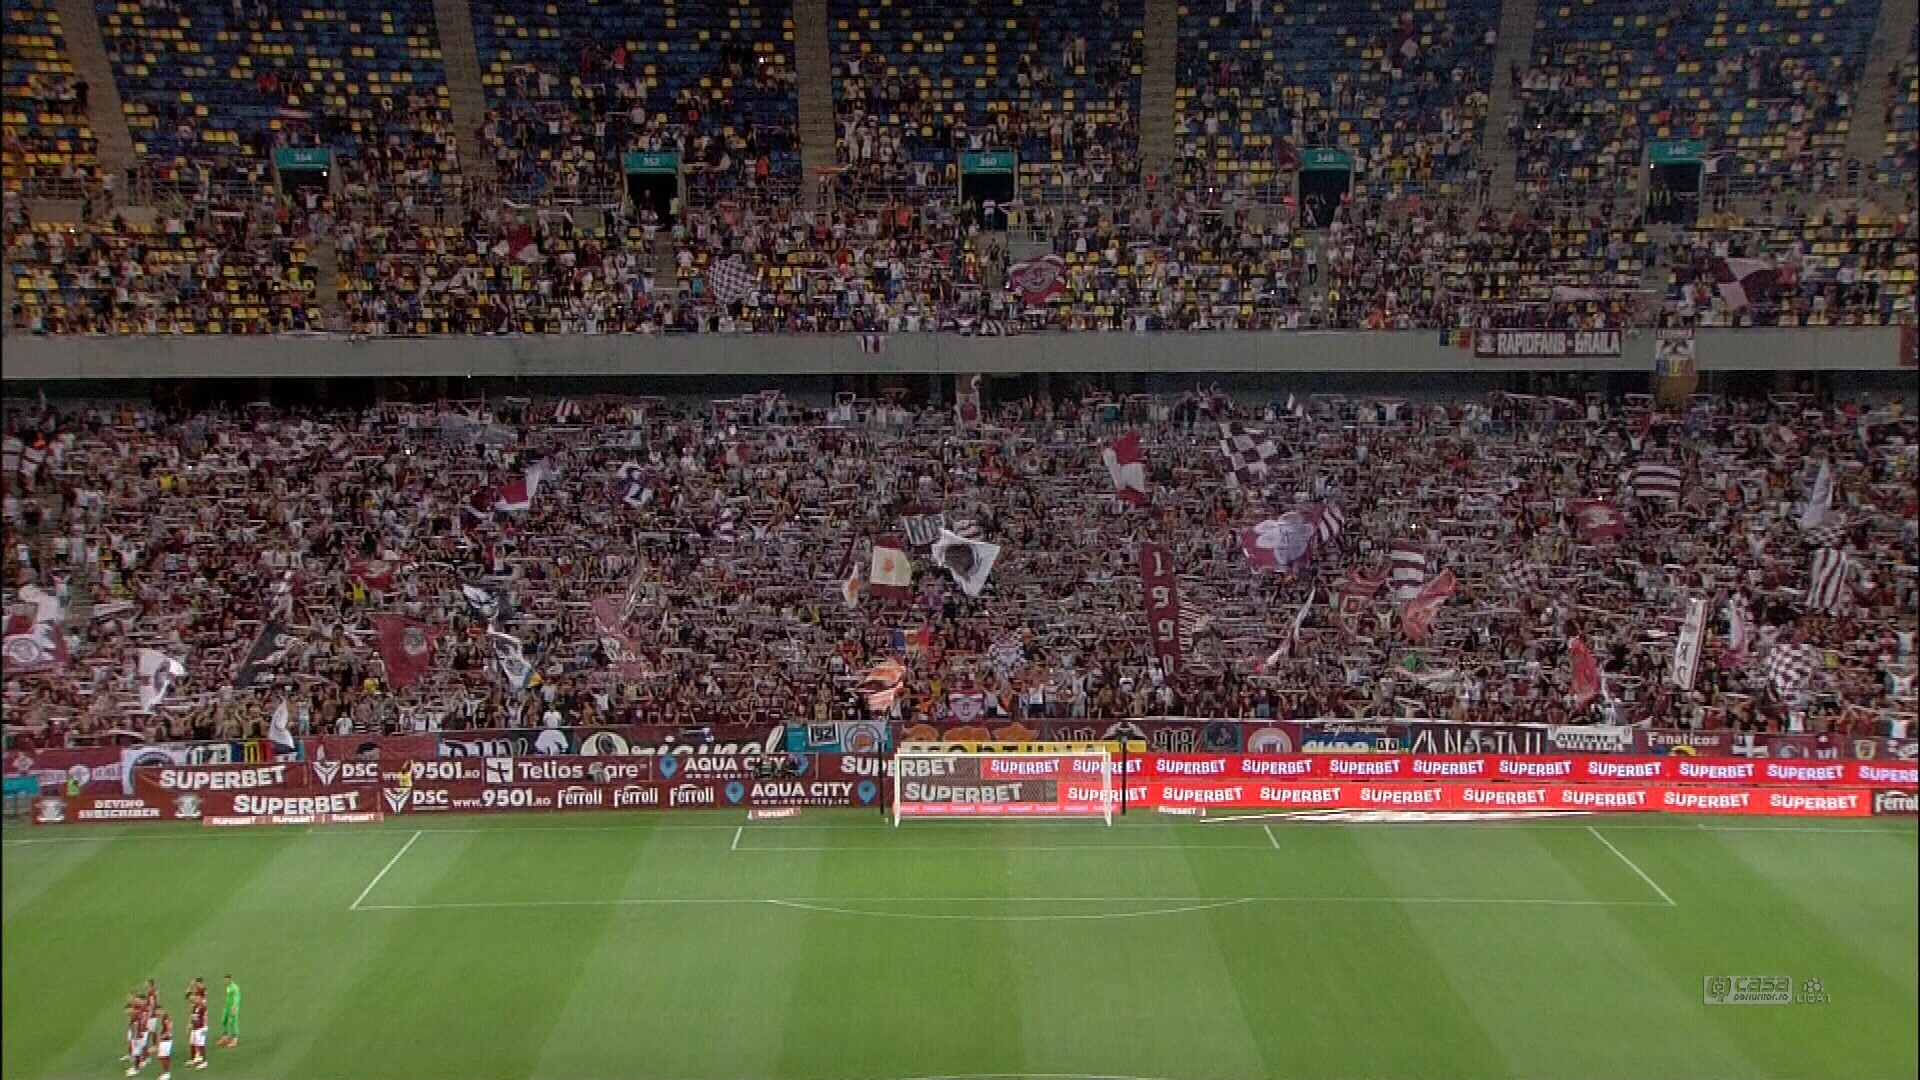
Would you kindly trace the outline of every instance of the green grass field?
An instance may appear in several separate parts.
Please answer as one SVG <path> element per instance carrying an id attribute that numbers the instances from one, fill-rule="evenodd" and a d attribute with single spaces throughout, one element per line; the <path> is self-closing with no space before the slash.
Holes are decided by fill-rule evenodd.
<path id="1" fill-rule="evenodd" d="M 215 1049 L 207 1076 L 275 1080 L 678 1077 L 867 1080 L 916 1077 L 1391 1078 L 1913 1078 L 1916 1074 L 1916 831 L 1912 824 L 1589 818 L 1479 825 L 1318 825 L 1129 820 L 1121 824 L 935 822 L 891 828 L 870 812 L 745 825 L 739 814 L 453 818 L 338 829 L 9 829 L 4 833 L 4 1078 L 68 1080 L 119 1075 L 120 1000 L 150 975 L 177 1016 L 189 977 L 218 981 L 231 971 L 246 991 L 239 1049 Z M 1767 1007 L 1705 1006 L 1704 977 L 1774 974 L 1821 981 L 1831 1002 Z"/>

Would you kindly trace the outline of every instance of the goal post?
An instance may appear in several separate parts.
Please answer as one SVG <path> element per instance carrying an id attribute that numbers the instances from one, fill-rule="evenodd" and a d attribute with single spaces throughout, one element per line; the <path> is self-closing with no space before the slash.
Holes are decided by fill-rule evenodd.
<path id="1" fill-rule="evenodd" d="M 983 749 L 963 744 L 909 743 L 900 746 L 893 756 L 893 824 L 916 818 L 976 818 L 1099 819 L 1111 825 L 1120 796 L 1116 784 L 1123 767 L 1115 756 L 1123 751 L 1118 743 L 1111 748 L 1081 744 L 1072 748 L 1004 750 Z"/>

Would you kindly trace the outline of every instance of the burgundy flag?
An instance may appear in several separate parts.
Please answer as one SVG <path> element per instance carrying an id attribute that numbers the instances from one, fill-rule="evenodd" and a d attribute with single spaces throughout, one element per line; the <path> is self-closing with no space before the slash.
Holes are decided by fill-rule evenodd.
<path id="1" fill-rule="evenodd" d="M 1156 543 L 1143 542 L 1139 550 L 1140 567 L 1148 626 L 1154 652 L 1169 675 L 1177 673 L 1183 660 L 1180 637 L 1180 608 L 1177 571 L 1164 548 Z"/>
<path id="2" fill-rule="evenodd" d="M 1589 543 L 1608 542 L 1622 538 L 1627 532 L 1627 521 L 1618 509 L 1603 501 L 1595 500 L 1579 500 L 1570 504 L 1569 509 L 1575 520 L 1578 533 L 1582 540 Z"/>
<path id="3" fill-rule="evenodd" d="M 1402 616 L 1402 629 L 1408 640 L 1416 644 L 1425 643 L 1433 619 L 1438 611 L 1457 590 L 1456 578 L 1451 570 L 1447 570 L 1424 584 L 1412 599 L 1406 603 Z"/>
<path id="4" fill-rule="evenodd" d="M 384 665 L 389 686 L 396 690 L 403 689 L 418 680 L 431 667 L 435 637 L 430 627 L 423 622 L 395 615 L 374 615 L 371 620 L 377 635 L 379 651 Z"/>

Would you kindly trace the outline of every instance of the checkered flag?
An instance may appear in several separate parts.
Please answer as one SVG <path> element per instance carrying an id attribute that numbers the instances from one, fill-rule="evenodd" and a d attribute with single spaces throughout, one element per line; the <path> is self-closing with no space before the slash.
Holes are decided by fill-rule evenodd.
<path id="1" fill-rule="evenodd" d="M 1770 651 L 1764 663 L 1764 669 L 1768 682 L 1778 697 L 1790 701 L 1805 692 L 1819 663 L 1819 654 L 1815 646 L 1807 643 L 1778 645 Z"/>
<path id="2" fill-rule="evenodd" d="M 988 655 L 997 670 L 1003 674 L 1012 674 L 1026 663 L 1024 648 L 1019 638 L 1011 636 L 1000 640 L 989 647 Z"/>
<path id="3" fill-rule="evenodd" d="M 1839 548 L 1843 546 L 1848 528 L 1844 522 L 1832 522 L 1803 531 L 1801 539 L 1807 546 L 1815 548 Z"/>
<path id="4" fill-rule="evenodd" d="M 707 276 L 710 290 L 721 304 L 732 304 L 743 300 L 752 292 L 755 282 L 754 275 L 738 254 L 710 265 Z"/>
<path id="5" fill-rule="evenodd" d="M 1227 488 L 1250 487 L 1266 479 L 1269 473 L 1269 463 L 1278 456 L 1277 445 L 1262 432 L 1246 430 L 1234 423 L 1222 423 L 1220 447 L 1227 460 L 1229 472 L 1223 481 Z"/>
<path id="6" fill-rule="evenodd" d="M 1528 563 L 1513 563 L 1502 568 L 1496 575 L 1497 583 L 1505 595 L 1510 598 L 1537 593 L 1540 587 L 1542 575 L 1538 566 Z"/>

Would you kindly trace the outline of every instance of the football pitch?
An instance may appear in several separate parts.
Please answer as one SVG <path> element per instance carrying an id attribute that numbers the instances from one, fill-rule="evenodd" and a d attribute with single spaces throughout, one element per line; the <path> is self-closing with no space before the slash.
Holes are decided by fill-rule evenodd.
<path id="1" fill-rule="evenodd" d="M 893 828 L 874 813 L 811 813 L 798 820 L 750 823 L 738 812 L 712 814 L 408 819 L 367 827 L 220 830 L 191 827 L 6 829 L 4 839 L 4 1078 L 66 1080 L 120 1076 L 122 1000 L 148 976 L 178 1019 L 191 976 L 215 988 L 229 972 L 245 990 L 239 1048 L 213 1048 L 207 1076 L 255 1080 L 695 1078 L 734 1080 L 897 1080 L 938 1077 L 1313 1078 L 1913 1078 L 1916 1074 L 1916 892 L 1920 863 L 1913 823 L 1590 817 L 1479 824 L 1308 824 L 1288 821 L 924 822 Z M 1709 977 L 1787 976 L 1798 1002 L 1779 1005 L 1707 1004 Z"/>

